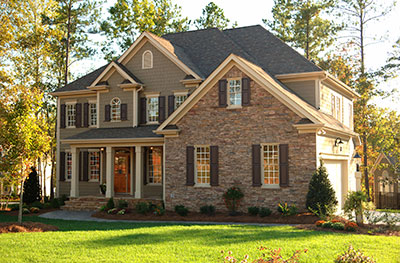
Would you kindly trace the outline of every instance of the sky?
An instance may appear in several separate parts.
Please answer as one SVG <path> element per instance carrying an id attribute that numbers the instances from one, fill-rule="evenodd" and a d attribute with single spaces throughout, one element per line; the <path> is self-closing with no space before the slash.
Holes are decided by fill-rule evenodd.
<path id="1" fill-rule="evenodd" d="M 366 31 L 368 40 L 371 44 L 366 47 L 366 65 L 368 69 L 378 69 L 384 65 L 392 46 L 396 40 L 400 38 L 400 4 L 399 2 L 389 14 L 379 21 L 368 24 Z M 237 21 L 239 27 L 259 24 L 265 26 L 262 21 L 263 18 L 272 19 L 272 15 L 271 10 L 273 6 L 273 0 L 214 0 L 214 3 L 223 9 L 226 17 L 232 21 Z M 201 16 L 202 10 L 211 0 L 172 0 L 172 2 L 182 7 L 182 15 L 188 17 L 192 20 Z M 86 60 L 76 63 L 73 68 L 73 74 L 82 75 L 91 69 L 95 69 L 107 62 L 98 57 L 92 60 Z M 400 93 L 395 98 L 379 99 L 373 101 L 382 107 L 385 105 L 400 112 Z M 388 82 L 379 85 L 380 88 L 387 91 L 397 87 L 400 91 L 400 78 L 396 78 Z M 103 9 L 104 16 L 107 16 L 107 8 L 113 4 L 115 0 L 110 1 L 108 0 Z M 385 4 L 389 2 L 388 0 L 375 0 Z"/>

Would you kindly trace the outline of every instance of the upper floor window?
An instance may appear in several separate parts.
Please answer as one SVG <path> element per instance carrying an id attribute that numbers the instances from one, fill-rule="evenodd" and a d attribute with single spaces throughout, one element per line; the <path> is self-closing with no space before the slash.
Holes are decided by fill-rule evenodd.
<path id="1" fill-rule="evenodd" d="M 148 182 L 152 184 L 161 184 L 162 182 L 162 147 L 149 147 L 148 150 L 148 154 L 147 158 L 148 162 L 147 167 L 148 165 Z"/>
<path id="2" fill-rule="evenodd" d="M 119 98 L 113 98 L 111 101 L 111 120 L 116 121 L 121 119 L 121 102 Z"/>
<path id="3" fill-rule="evenodd" d="M 179 106 L 183 104 L 183 103 L 187 98 L 188 97 L 187 94 L 175 94 L 175 102 L 174 109 L 176 110 Z"/>
<path id="4" fill-rule="evenodd" d="M 147 100 L 147 122 L 150 123 L 155 123 L 159 121 L 159 102 L 158 97 L 148 97 Z"/>
<path id="5" fill-rule="evenodd" d="M 143 53 L 142 58 L 142 69 L 149 69 L 153 68 L 153 55 L 151 51 L 149 50 L 147 50 Z"/>
<path id="6" fill-rule="evenodd" d="M 332 116 L 336 118 L 337 120 L 341 121 L 342 119 L 342 106 L 341 99 L 339 96 L 332 94 L 331 97 L 331 108 Z"/>
<path id="7" fill-rule="evenodd" d="M 265 144 L 263 145 L 262 146 L 262 158 L 263 162 L 262 169 L 262 184 L 268 186 L 272 186 L 279 185 L 279 145 L 277 144 Z"/>
<path id="8" fill-rule="evenodd" d="M 97 104 L 95 103 L 89 103 L 89 126 L 96 126 L 97 124 Z"/>
<path id="9" fill-rule="evenodd" d="M 90 152 L 89 153 L 89 181 L 99 181 L 100 173 L 100 152 L 98 151 L 92 151 Z"/>
<path id="10" fill-rule="evenodd" d="M 209 146 L 199 146 L 195 147 L 195 181 L 196 185 L 209 185 L 210 183 L 210 148 Z"/>
<path id="11" fill-rule="evenodd" d="M 69 127 L 75 127 L 76 119 L 76 104 L 67 104 L 66 107 L 66 126 Z"/>
<path id="12" fill-rule="evenodd" d="M 229 105 L 234 106 L 240 106 L 242 103 L 242 93 L 241 80 L 239 79 L 230 79 L 232 80 L 228 80 L 228 97 Z"/>
<path id="13" fill-rule="evenodd" d="M 69 181 L 70 179 L 71 181 L 72 175 L 72 156 L 71 152 L 66 152 L 65 156 L 66 160 L 65 165 L 66 163 L 65 168 L 66 168 L 65 175 L 66 175 L 65 179 Z"/>

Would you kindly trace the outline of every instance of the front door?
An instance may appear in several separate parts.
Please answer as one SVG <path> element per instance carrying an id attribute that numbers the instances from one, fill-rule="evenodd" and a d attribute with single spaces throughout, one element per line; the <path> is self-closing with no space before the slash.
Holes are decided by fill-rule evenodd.
<path id="1" fill-rule="evenodd" d="M 130 154 L 126 152 L 120 151 L 116 151 L 114 157 L 114 192 L 117 193 L 129 193 L 130 191 L 130 187 L 129 158 Z"/>

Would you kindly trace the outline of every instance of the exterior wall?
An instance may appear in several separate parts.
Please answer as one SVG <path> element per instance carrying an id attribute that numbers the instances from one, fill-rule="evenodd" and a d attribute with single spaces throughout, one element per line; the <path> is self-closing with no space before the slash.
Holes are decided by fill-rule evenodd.
<path id="1" fill-rule="evenodd" d="M 316 81 L 314 80 L 309 80 L 307 81 L 288 82 L 284 82 L 284 86 L 285 85 L 293 91 L 301 98 L 315 107 L 316 105 Z"/>
<path id="2" fill-rule="evenodd" d="M 193 211 L 198 211 L 200 206 L 208 204 L 215 205 L 218 210 L 227 210 L 221 197 L 225 190 L 234 185 L 239 186 L 245 194 L 240 210 L 245 211 L 250 206 L 265 206 L 274 211 L 279 201 L 287 201 L 291 203 L 295 203 L 300 210 L 304 210 L 309 181 L 316 167 L 316 134 L 299 134 L 292 125 L 300 120 L 300 117 L 290 110 L 255 82 L 251 80 L 251 105 L 240 109 L 228 109 L 218 107 L 218 83 L 177 123 L 181 131 L 178 137 L 169 137 L 165 139 L 166 149 L 165 176 L 166 186 L 166 208 L 171 211 L 175 205 L 185 205 Z M 263 143 L 289 143 L 289 187 L 277 189 L 267 189 L 252 186 L 252 144 L 260 144 Z M 197 188 L 193 186 L 186 186 L 186 146 L 201 145 L 219 145 L 219 186 L 214 186 L 207 188 Z M 233 68 L 223 77 L 246 77 L 237 68 Z"/>
<path id="3" fill-rule="evenodd" d="M 80 181 L 79 184 L 79 195 L 82 196 L 103 196 L 100 191 L 99 184 L 100 183 L 92 182 Z M 64 181 L 60 182 L 60 196 L 64 195 L 69 196 L 70 196 L 71 183 L 67 181 Z"/>

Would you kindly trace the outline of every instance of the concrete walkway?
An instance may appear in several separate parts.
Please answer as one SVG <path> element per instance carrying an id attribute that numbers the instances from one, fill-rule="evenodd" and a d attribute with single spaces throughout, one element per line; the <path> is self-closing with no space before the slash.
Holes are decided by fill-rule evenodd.
<path id="1" fill-rule="evenodd" d="M 186 224 L 209 225 L 241 225 L 262 226 L 281 226 L 284 224 L 274 224 L 252 223 L 225 222 L 212 222 L 190 221 L 158 221 L 126 220 L 117 220 L 96 218 L 91 216 L 96 211 L 70 211 L 58 210 L 39 215 L 39 217 L 50 219 L 72 220 L 79 221 L 84 221 L 107 222 L 113 222 L 136 223 L 159 223 L 166 224 L 164 223 L 177 224 Z"/>

